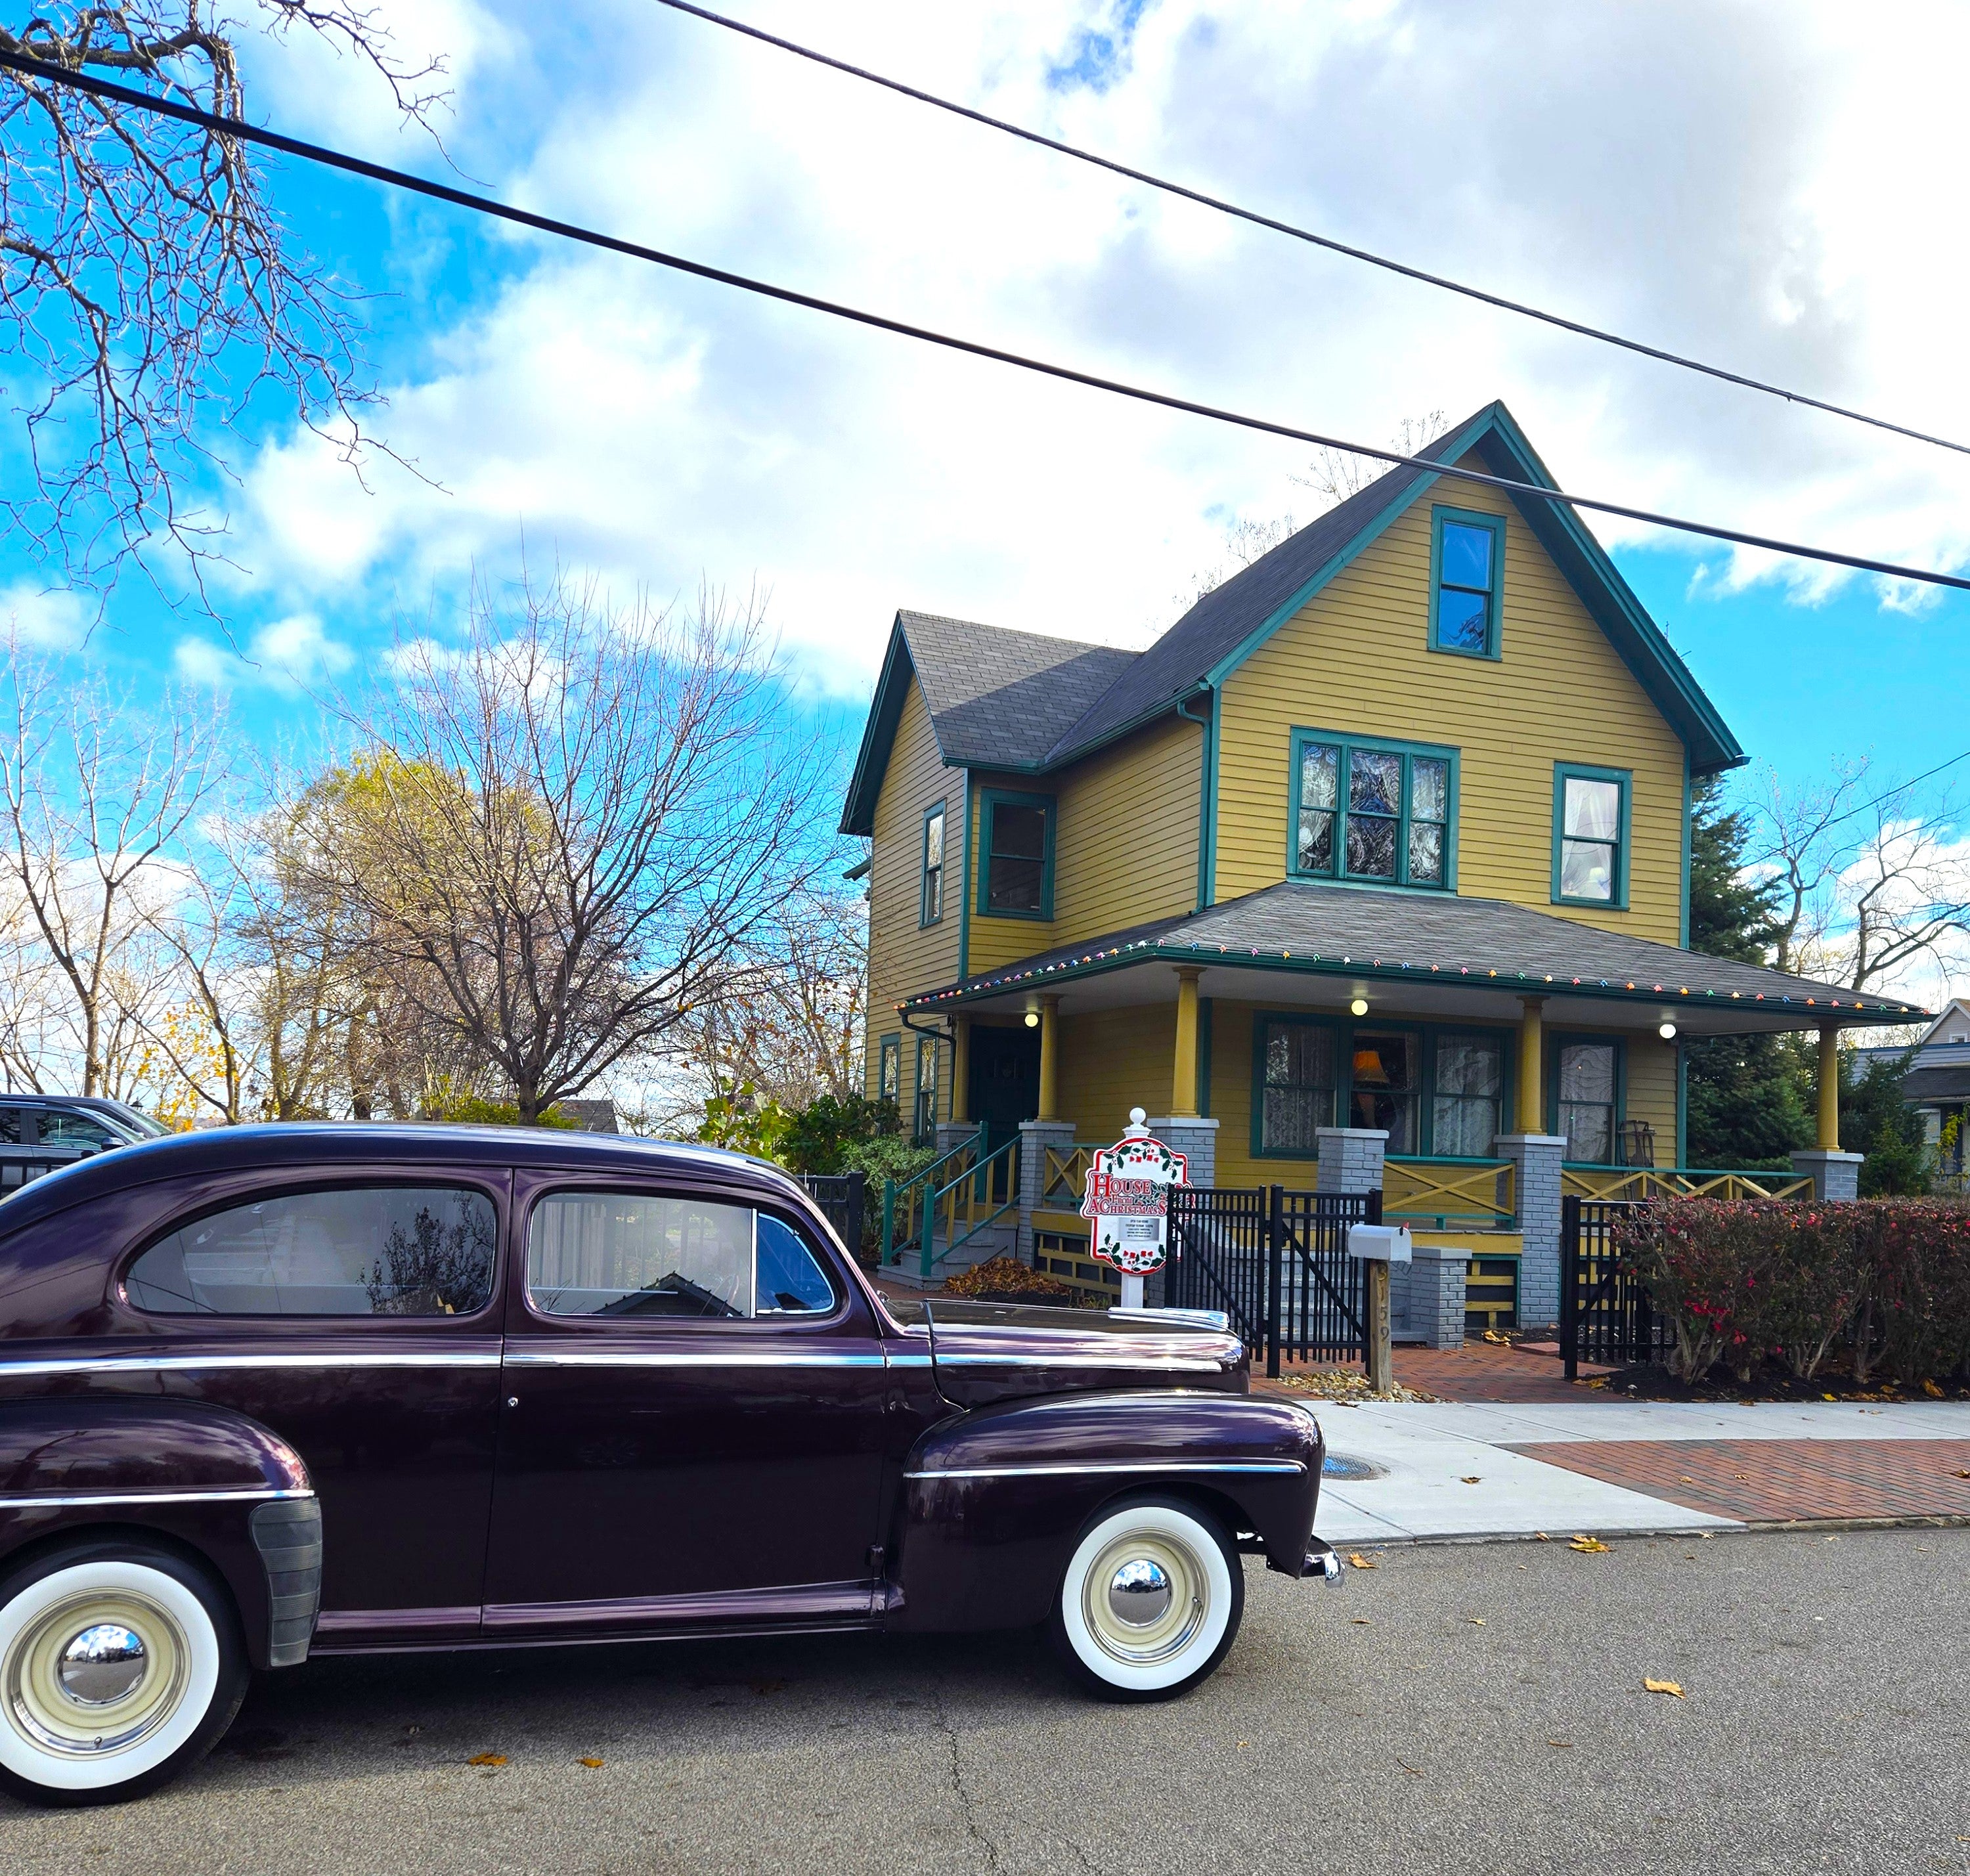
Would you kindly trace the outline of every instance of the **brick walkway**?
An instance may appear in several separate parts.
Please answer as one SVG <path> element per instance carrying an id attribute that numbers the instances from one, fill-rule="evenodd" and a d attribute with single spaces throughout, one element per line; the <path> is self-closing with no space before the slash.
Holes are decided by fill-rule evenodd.
<path id="1" fill-rule="evenodd" d="M 1514 1348 L 1471 1340 L 1460 1348 L 1444 1350 L 1397 1347 L 1393 1355 L 1394 1374 L 1399 1382 L 1451 1401 L 1523 1403 L 1591 1400 L 1601 1397 L 1580 1384 L 1566 1382 L 1562 1363 L 1554 1356 L 1525 1353 Z M 1582 1367 L 1583 1378 L 1605 1374 L 1605 1369 Z"/>
<path id="2" fill-rule="evenodd" d="M 1722 1440 L 1548 1442 L 1511 1445 L 1504 1449 L 1698 1510 L 1756 1523 L 1840 1519 L 1970 1517 L 1970 1440 Z"/>

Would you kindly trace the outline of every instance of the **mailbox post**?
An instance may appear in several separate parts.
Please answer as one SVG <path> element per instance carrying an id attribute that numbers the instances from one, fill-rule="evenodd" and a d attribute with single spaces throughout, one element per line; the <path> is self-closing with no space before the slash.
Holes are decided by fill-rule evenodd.
<path id="1" fill-rule="evenodd" d="M 1351 1255 L 1364 1261 L 1365 1283 L 1364 1359 L 1370 1387 L 1376 1392 L 1386 1392 L 1393 1385 L 1393 1354 L 1390 1297 L 1390 1266 L 1393 1263 L 1409 1263 L 1412 1260 L 1412 1240 L 1406 1227 L 1358 1224 L 1349 1228 L 1347 1247 Z"/>

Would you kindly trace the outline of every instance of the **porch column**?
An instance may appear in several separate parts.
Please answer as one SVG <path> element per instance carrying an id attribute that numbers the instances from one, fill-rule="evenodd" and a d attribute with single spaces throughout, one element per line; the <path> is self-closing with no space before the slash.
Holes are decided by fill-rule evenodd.
<path id="1" fill-rule="evenodd" d="M 1559 1312 L 1562 1164 L 1566 1138 L 1535 1130 L 1497 1136 L 1493 1149 L 1497 1156 L 1512 1162 L 1517 1226 L 1522 1236 L 1518 1304 L 1520 1327 L 1543 1327 L 1557 1322 Z"/>
<path id="2" fill-rule="evenodd" d="M 1176 968 L 1178 985 L 1171 1116 L 1180 1117 L 1198 1115 L 1197 1091 L 1200 967 L 1185 966 Z"/>
<path id="3" fill-rule="evenodd" d="M 1058 995 L 1048 995 L 1039 999 L 1040 1028 L 1040 1051 L 1037 1119 L 1045 1123 L 1058 1120 Z"/>
<path id="4" fill-rule="evenodd" d="M 1795 1173 L 1812 1179 L 1815 1198 L 1822 1202 L 1849 1201 L 1857 1198 L 1858 1173 L 1864 1155 L 1840 1151 L 1838 1128 L 1838 1057 L 1837 1029 L 1829 1026 L 1819 1031 L 1816 1144 L 1815 1149 L 1796 1151 L 1790 1156 Z"/>
<path id="5" fill-rule="evenodd" d="M 1522 998 L 1522 1020 L 1520 1026 L 1517 1104 L 1517 1130 L 1521 1135 L 1542 1133 L 1545 1123 L 1543 1084 L 1543 997 Z"/>
<path id="6" fill-rule="evenodd" d="M 968 1080 L 970 1019 L 961 1014 L 952 1018 L 952 1081 L 950 1108 L 952 1121 L 962 1123 L 968 1121 Z"/>

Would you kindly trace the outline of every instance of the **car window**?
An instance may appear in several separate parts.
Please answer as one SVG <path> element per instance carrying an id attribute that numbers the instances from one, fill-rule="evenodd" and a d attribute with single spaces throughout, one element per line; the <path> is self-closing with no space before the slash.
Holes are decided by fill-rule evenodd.
<path id="1" fill-rule="evenodd" d="M 23 1140 L 22 1111 L 18 1108 L 0 1107 L 0 1144 L 21 1144 Z"/>
<path id="2" fill-rule="evenodd" d="M 135 1307 L 157 1313 L 265 1315 L 433 1316 L 470 1313 L 484 1305 L 492 1292 L 496 1234 L 496 1210 L 484 1194 L 467 1188 L 401 1186 L 324 1190 L 270 1196 L 193 1221 L 151 1245 L 135 1260 L 126 1278 L 126 1292 Z"/>
<path id="3" fill-rule="evenodd" d="M 85 1147 L 95 1151 L 128 1143 L 128 1136 L 100 1117 L 70 1110 L 43 1107 L 37 1114 L 39 1140 L 41 1144 Z"/>
<path id="4" fill-rule="evenodd" d="M 549 1195 L 536 1205 L 528 1224 L 528 1296 L 535 1309 L 549 1315 L 746 1320 L 762 1314 L 826 1312 L 834 1307 L 836 1292 L 811 1249 L 796 1231 L 780 1221 L 742 1206 L 688 1197 L 593 1192 Z"/>

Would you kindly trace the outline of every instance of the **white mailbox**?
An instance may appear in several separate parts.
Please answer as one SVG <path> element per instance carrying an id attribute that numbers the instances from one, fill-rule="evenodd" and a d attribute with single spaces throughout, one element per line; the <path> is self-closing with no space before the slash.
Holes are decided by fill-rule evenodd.
<path id="1" fill-rule="evenodd" d="M 1348 1253 L 1357 1258 L 1389 1263 L 1409 1263 L 1412 1260 L 1412 1239 L 1407 1227 L 1359 1224 L 1350 1227 L 1347 1243 Z"/>

